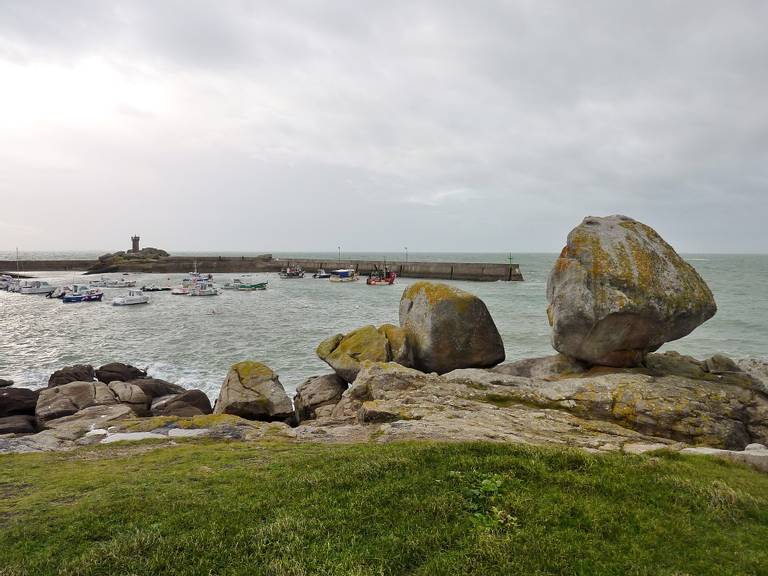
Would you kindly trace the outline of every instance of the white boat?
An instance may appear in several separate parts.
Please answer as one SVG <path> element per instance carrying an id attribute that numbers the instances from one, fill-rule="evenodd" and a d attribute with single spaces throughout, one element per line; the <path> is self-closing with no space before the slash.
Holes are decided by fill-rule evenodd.
<path id="1" fill-rule="evenodd" d="M 0 275 L 0 290 L 7 290 L 9 286 L 9 285 L 13 284 L 14 278 L 9 275 Z"/>
<path id="2" fill-rule="evenodd" d="M 218 290 L 213 284 L 204 283 L 200 283 L 192 287 L 189 292 L 189 296 L 212 296 L 220 294 Z"/>
<path id="3" fill-rule="evenodd" d="M 171 289 L 171 294 L 174 295 L 189 295 L 190 291 L 190 289 L 186 287 L 182 286 L 178 286 Z"/>
<path id="4" fill-rule="evenodd" d="M 329 279 L 332 282 L 354 282 L 359 280 L 359 276 L 354 269 L 339 269 L 337 270 L 333 270 Z"/>
<path id="5" fill-rule="evenodd" d="M 235 290 L 239 289 L 242 284 L 243 286 L 243 282 L 240 278 L 236 278 L 231 281 L 233 282 L 228 282 L 224 284 L 223 289 L 228 290 Z"/>
<path id="6" fill-rule="evenodd" d="M 331 274 L 325 271 L 325 270 L 321 268 L 320 267 L 314 275 L 313 273 L 313 278 L 318 279 L 327 279 L 331 277 Z"/>
<path id="7" fill-rule="evenodd" d="M 136 305 L 149 303 L 149 297 L 139 290 L 130 290 L 127 295 L 114 297 L 112 301 L 112 305 L 117 306 Z"/>
<path id="8" fill-rule="evenodd" d="M 48 294 L 56 288 L 45 281 L 35 281 L 25 280 L 19 284 L 19 292 L 23 294 Z"/>

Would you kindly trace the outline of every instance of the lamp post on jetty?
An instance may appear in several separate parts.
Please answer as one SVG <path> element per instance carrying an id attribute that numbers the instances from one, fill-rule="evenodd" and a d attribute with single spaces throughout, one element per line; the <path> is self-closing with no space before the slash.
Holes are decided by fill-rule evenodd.
<path id="1" fill-rule="evenodd" d="M 341 262 L 341 247 L 339 246 L 337 246 L 338 252 L 338 262 L 340 268 Z"/>
<path id="2" fill-rule="evenodd" d="M 408 249 L 407 247 L 408 246 L 404 247 L 405 253 L 405 264 L 409 263 L 408 262 Z"/>

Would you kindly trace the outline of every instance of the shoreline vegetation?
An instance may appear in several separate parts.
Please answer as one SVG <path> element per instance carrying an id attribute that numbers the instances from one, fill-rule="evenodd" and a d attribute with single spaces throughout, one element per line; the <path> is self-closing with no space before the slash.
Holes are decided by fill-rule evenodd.
<path id="1" fill-rule="evenodd" d="M 483 300 L 446 283 L 416 282 L 405 290 L 399 304 L 399 325 L 366 326 L 319 341 L 316 352 L 333 372 L 307 379 L 290 400 L 275 372 L 261 362 L 247 359 L 232 366 L 214 403 L 201 390 L 188 390 L 124 363 L 67 366 L 52 374 L 45 388 L 30 391 L 0 380 L 0 521 L 0 575 L 129 573 L 136 574 L 460 574 L 724 574 L 759 573 L 768 566 L 768 521 L 768 460 L 768 363 L 749 358 L 738 362 L 720 354 L 699 360 L 672 352 L 656 353 L 660 345 L 683 337 L 717 313 L 716 304 L 707 284 L 653 229 L 624 216 L 586 219 L 570 233 L 547 283 L 548 316 L 556 355 L 506 362 L 503 341 Z"/>

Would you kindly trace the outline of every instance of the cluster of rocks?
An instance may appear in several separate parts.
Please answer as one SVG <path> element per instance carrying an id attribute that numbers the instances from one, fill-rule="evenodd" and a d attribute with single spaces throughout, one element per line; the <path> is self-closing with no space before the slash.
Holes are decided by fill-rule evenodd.
<path id="1" fill-rule="evenodd" d="M 146 247 L 136 252 L 128 251 L 120 251 L 113 253 L 109 253 L 99 256 L 98 261 L 92 268 L 87 271 L 90 273 L 105 273 L 117 271 L 121 265 L 128 263 L 134 264 L 141 263 L 154 263 L 162 259 L 171 256 L 164 250 L 151 247 Z"/>
<path id="2" fill-rule="evenodd" d="M 548 315 L 556 355 L 506 363 L 502 338 L 485 304 L 474 295 L 444 284 L 417 281 L 404 291 L 399 306 L 399 325 L 366 326 L 325 339 L 315 352 L 334 372 L 310 378 L 298 387 L 292 403 L 276 373 L 264 364 L 252 361 L 237 363 L 229 370 L 214 407 L 200 390 L 185 390 L 127 365 L 73 366 L 52 374 L 48 388 L 38 392 L 5 387 L 16 400 L 0 402 L 0 431 L 71 430 L 74 419 L 100 427 L 109 423 L 118 435 L 126 418 L 152 416 L 192 419 L 208 414 L 229 418 L 230 437 L 261 436 L 265 430 L 247 422 L 267 422 L 279 427 L 284 437 L 310 441 L 386 441 L 402 439 L 477 440 L 564 444 L 589 450 L 638 452 L 660 448 L 680 449 L 705 445 L 724 454 L 751 446 L 748 462 L 768 462 L 768 453 L 753 445 L 768 443 L 768 363 L 753 359 L 736 362 L 720 354 L 701 361 L 672 352 L 655 353 L 662 344 L 685 336 L 717 312 L 712 293 L 699 275 L 651 228 L 626 217 L 587 218 L 571 232 L 547 283 Z M 169 436 L 167 420 L 159 428 L 141 433 Z"/>

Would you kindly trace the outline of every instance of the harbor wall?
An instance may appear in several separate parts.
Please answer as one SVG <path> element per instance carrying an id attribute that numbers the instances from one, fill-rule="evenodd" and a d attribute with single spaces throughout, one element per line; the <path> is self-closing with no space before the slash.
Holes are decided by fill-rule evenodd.
<path id="1" fill-rule="evenodd" d="M 100 272 L 186 273 L 193 270 L 196 262 L 198 271 L 205 273 L 231 273 L 276 272 L 287 266 L 301 266 L 309 276 L 321 267 L 327 271 L 339 268 L 354 268 L 362 275 L 366 275 L 378 266 L 382 267 L 383 261 L 359 260 L 326 260 L 299 258 L 286 258 L 272 259 L 261 257 L 218 257 L 214 256 L 196 257 L 171 257 L 151 262 L 125 262 Z M 410 278 L 465 280 L 472 281 L 522 281 L 523 277 L 518 264 L 443 262 L 411 262 L 391 261 L 386 265 L 401 277 Z M 19 272 L 68 271 L 86 271 L 98 265 L 98 260 L 25 260 L 18 263 Z M 0 271 L 17 272 L 17 261 L 0 261 Z"/>

